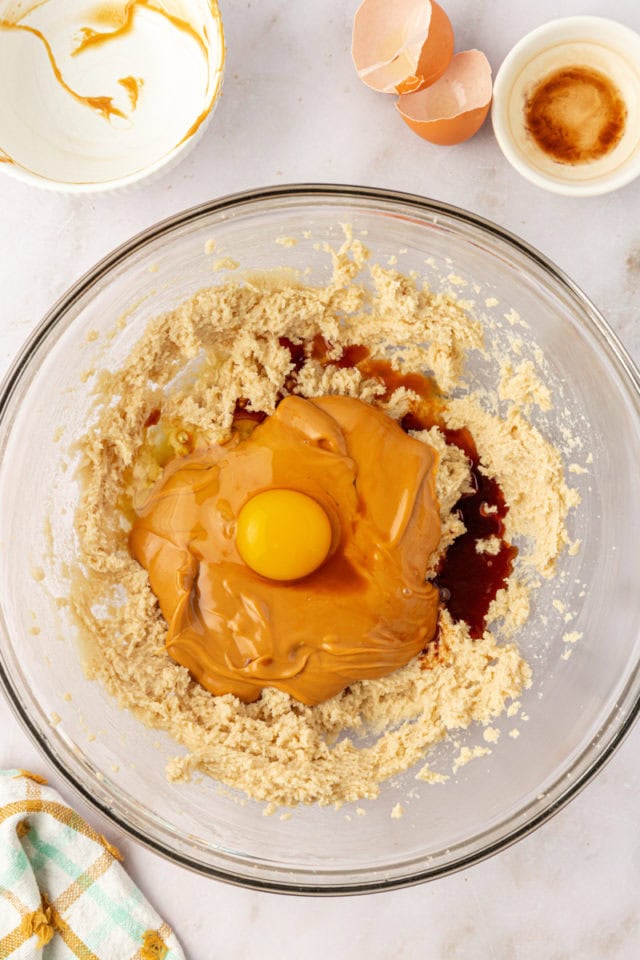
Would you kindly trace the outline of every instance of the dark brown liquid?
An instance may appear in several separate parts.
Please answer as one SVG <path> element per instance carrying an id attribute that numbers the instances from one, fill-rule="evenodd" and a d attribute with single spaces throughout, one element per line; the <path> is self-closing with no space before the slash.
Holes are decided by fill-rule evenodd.
<path id="1" fill-rule="evenodd" d="M 156 408 L 151 411 L 146 420 L 144 426 L 147 428 L 157 425 L 160 422 L 161 412 L 159 408 Z"/>
<path id="2" fill-rule="evenodd" d="M 464 451 L 471 463 L 471 474 L 475 489 L 474 493 L 459 500 L 457 507 L 467 531 L 454 541 L 447 551 L 437 577 L 437 585 L 448 594 L 446 605 L 455 621 L 462 620 L 468 624 L 471 636 L 476 639 L 482 636 L 489 607 L 499 590 L 503 588 L 512 570 L 517 550 L 504 540 L 504 519 L 509 510 L 498 482 L 479 471 L 480 458 L 470 433 L 464 430 L 444 430 L 447 443 L 453 443 Z M 498 552 L 494 555 L 476 552 L 476 543 L 491 537 L 497 537 L 500 543 Z"/>
<path id="3" fill-rule="evenodd" d="M 475 640 L 482 636 L 489 607 L 499 590 L 504 587 L 513 567 L 517 549 L 504 541 L 504 520 L 509 510 L 498 482 L 484 475 L 479 469 L 480 458 L 472 436 L 467 429 L 451 430 L 440 425 L 447 443 L 456 445 L 465 453 L 470 462 L 472 483 L 476 492 L 460 498 L 455 508 L 459 513 L 466 529 L 447 550 L 436 579 L 445 603 L 454 621 L 464 621 L 468 625 L 470 634 Z M 433 425 L 433 419 L 422 419 L 415 411 L 402 418 L 403 429 L 426 429 Z M 476 543 L 495 536 L 501 541 L 496 555 L 476 552 Z"/>
<path id="4" fill-rule="evenodd" d="M 615 147 L 624 133 L 627 113 L 626 105 L 616 86 L 603 74 L 589 67 L 576 65 L 557 70 L 541 80 L 529 96 L 525 105 L 525 125 L 538 147 L 557 162 L 572 165 L 588 163 L 603 157 Z"/>

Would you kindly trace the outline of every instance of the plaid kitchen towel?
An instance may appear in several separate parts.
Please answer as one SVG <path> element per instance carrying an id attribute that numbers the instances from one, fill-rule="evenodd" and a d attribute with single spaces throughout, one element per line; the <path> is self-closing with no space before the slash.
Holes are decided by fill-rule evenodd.
<path id="1" fill-rule="evenodd" d="M 45 779 L 21 770 L 0 770 L 0 960 L 74 960 L 184 960 L 184 955 L 173 933 L 144 898 L 119 862 L 123 858 L 118 850 L 63 802 L 59 794 L 47 786 Z"/>

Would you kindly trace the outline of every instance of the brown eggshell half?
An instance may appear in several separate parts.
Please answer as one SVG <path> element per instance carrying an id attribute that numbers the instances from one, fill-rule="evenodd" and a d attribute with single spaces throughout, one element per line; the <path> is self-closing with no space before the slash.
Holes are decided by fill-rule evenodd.
<path id="1" fill-rule="evenodd" d="M 488 113 L 492 97 L 491 67 L 485 55 L 476 49 L 455 54 L 445 73 L 432 85 L 417 92 L 405 94 L 399 97 L 396 106 L 402 117 L 410 128 L 425 140 L 440 145 L 453 145 L 469 139 L 480 129 Z"/>
<path id="2" fill-rule="evenodd" d="M 431 0 L 363 0 L 354 17 L 352 41 L 352 58 L 360 79 L 369 87 L 379 92 L 392 93 L 404 93 L 417 90 L 441 76 L 447 68 L 453 53 L 453 32 L 449 19 L 440 6 Z"/>
<path id="3" fill-rule="evenodd" d="M 454 34 L 452 25 L 446 13 L 439 4 L 432 2 L 431 22 L 427 39 L 422 49 L 414 77 L 407 78 L 401 86 L 397 88 L 399 95 L 419 90 L 436 82 L 446 71 L 453 57 L 454 43 Z"/>

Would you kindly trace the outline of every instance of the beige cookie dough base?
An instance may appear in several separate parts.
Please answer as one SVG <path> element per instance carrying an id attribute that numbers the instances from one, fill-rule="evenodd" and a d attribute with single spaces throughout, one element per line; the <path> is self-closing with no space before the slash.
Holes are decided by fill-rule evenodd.
<path id="1" fill-rule="evenodd" d="M 176 311 L 153 322 L 122 370 L 102 374 L 98 381 L 96 423 L 81 442 L 84 493 L 76 521 L 81 563 L 74 576 L 71 603 L 84 635 L 92 637 L 87 672 L 147 725 L 165 730 L 187 750 L 168 764 L 168 777 L 178 781 L 198 770 L 257 799 L 276 804 L 335 803 L 377 796 L 381 782 L 419 763 L 425 782 L 434 779 L 424 762 L 429 748 L 451 732 L 478 722 L 488 725 L 530 682 L 530 670 L 509 638 L 528 617 L 527 569 L 548 577 L 567 540 L 563 519 L 577 497 L 565 486 L 560 456 L 526 420 L 518 404 L 516 374 L 510 377 L 509 413 L 500 420 L 472 396 L 459 397 L 447 407 L 451 426 L 469 425 L 488 473 L 497 477 L 509 501 L 508 537 L 523 537 L 517 574 L 495 600 L 483 639 L 472 641 L 464 624 L 455 624 L 442 612 L 438 647 L 385 679 L 361 682 L 324 704 L 307 708 L 277 690 L 266 690 L 258 702 L 245 705 L 232 696 L 213 697 L 164 651 L 166 628 L 144 570 L 131 559 L 126 548 L 127 523 L 117 506 L 141 494 L 160 472 L 145 443 L 145 420 L 159 406 L 164 417 L 195 431 L 202 442 L 214 443 L 228 436 L 237 397 L 247 397 L 250 408 L 272 412 L 290 369 L 290 353 L 278 345 L 278 336 L 298 341 L 320 333 L 340 351 L 343 344 L 364 342 L 375 356 L 390 356 L 398 368 L 432 372 L 447 394 L 462 382 L 467 353 L 483 349 L 482 327 L 449 296 L 437 295 L 396 271 L 366 264 L 367 250 L 349 237 L 340 251 L 326 251 L 334 260 L 334 281 L 322 288 L 252 279 L 201 291 Z M 434 444 L 442 453 L 437 483 L 443 522 L 442 550 L 461 532 L 461 521 L 450 511 L 469 480 L 466 459 L 435 430 L 417 436 Z M 298 390 L 306 396 L 338 393 L 380 403 L 381 386 L 356 371 L 307 361 L 298 378 Z M 412 397 L 401 388 L 384 408 L 397 419 L 407 411 Z M 374 288 L 358 281 L 361 270 L 369 274 Z M 521 377 L 525 384 L 529 403 L 532 377 Z M 546 478 L 532 491 L 531 477 Z"/>

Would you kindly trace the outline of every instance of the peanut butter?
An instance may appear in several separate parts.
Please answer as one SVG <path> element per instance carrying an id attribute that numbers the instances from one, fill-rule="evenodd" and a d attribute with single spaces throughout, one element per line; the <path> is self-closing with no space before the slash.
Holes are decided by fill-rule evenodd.
<path id="1" fill-rule="evenodd" d="M 0 162 L 11 163 L 33 175 L 55 181 L 73 183 L 101 183 L 136 173 L 164 158 L 192 136 L 207 119 L 219 94 L 225 53 L 222 26 L 216 0 L 109 0 L 63 4 L 55 0 L 15 0 L 0 5 L 0 56 L 5 76 L 21 77 L 26 57 L 29 74 L 37 77 L 37 97 L 28 85 L 17 83 L 9 108 L 0 111 L 1 148 Z M 175 80 L 167 97 L 166 67 L 169 62 Z"/>
<path id="2" fill-rule="evenodd" d="M 430 447 L 411 438 L 384 413 L 355 398 L 328 396 L 311 400 L 291 395 L 246 439 L 209 447 L 172 461 L 136 515 L 129 541 L 131 553 L 149 572 L 150 583 L 168 625 L 167 651 L 213 694 L 232 693 L 247 703 L 257 699 L 264 687 L 276 687 L 310 706 L 331 698 L 354 681 L 384 676 L 407 664 L 433 638 L 438 618 L 439 590 L 424 580 L 428 562 L 440 539 L 440 520 L 434 485 L 437 455 Z M 317 570 L 300 580 L 281 583 L 256 574 L 241 558 L 234 540 L 238 515 L 249 498 L 272 487 L 297 490 L 315 499 L 331 521 L 332 539 L 328 558 Z"/>

